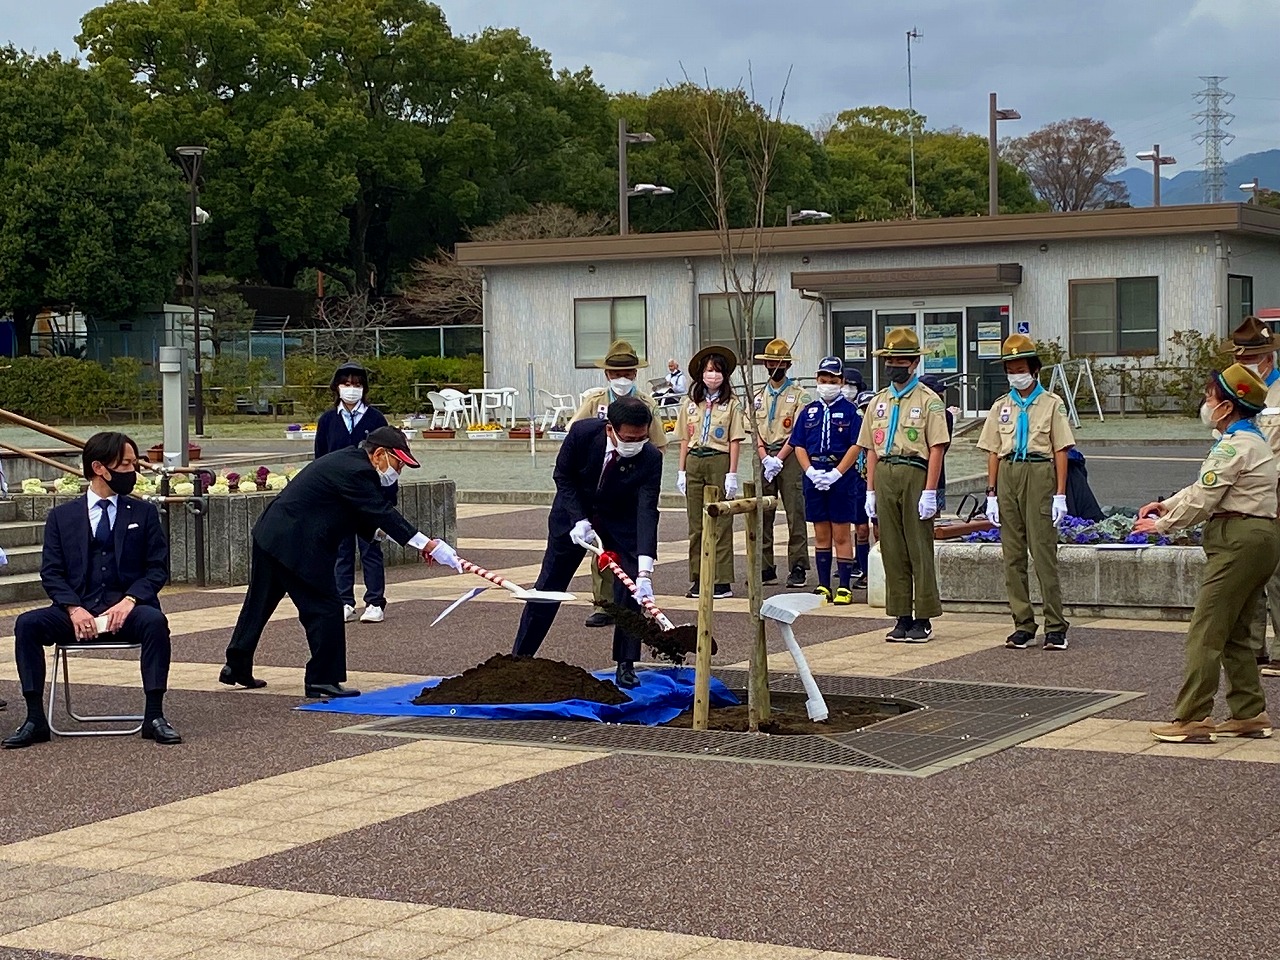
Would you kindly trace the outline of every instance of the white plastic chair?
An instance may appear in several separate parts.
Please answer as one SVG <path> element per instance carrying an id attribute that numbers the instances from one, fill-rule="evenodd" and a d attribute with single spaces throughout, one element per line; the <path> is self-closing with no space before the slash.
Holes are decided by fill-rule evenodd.
<path id="1" fill-rule="evenodd" d="M 475 424 L 477 412 L 474 397 L 452 388 L 446 388 L 439 391 L 440 395 L 449 402 L 449 409 L 453 412 L 460 412 L 464 414 L 468 425 Z"/>
<path id="2" fill-rule="evenodd" d="M 429 391 L 428 396 L 432 406 L 431 429 L 451 427 L 460 429 L 461 425 L 459 414 L 466 416 L 468 412 L 467 406 L 456 397 L 447 396 L 445 391 Z"/>
<path id="3" fill-rule="evenodd" d="M 563 420 L 567 422 L 572 416 L 576 409 L 572 395 L 562 394 L 554 394 L 544 388 L 537 388 L 536 392 L 539 399 L 544 405 L 545 409 L 540 419 L 539 429 L 546 431 L 553 427 L 558 428 Z"/>

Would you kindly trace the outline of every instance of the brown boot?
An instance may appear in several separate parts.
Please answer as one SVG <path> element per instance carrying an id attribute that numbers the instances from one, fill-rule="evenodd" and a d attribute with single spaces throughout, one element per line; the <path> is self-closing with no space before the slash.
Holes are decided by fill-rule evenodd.
<path id="1" fill-rule="evenodd" d="M 1231 719 L 1217 725 L 1215 731 L 1216 735 L 1222 737 L 1254 738 L 1259 739 L 1271 737 L 1273 728 L 1267 713 L 1263 711 L 1251 719 Z"/>
<path id="2" fill-rule="evenodd" d="M 1149 728 L 1152 735 L 1156 740 L 1172 743 L 1216 743 L 1216 726 L 1209 717 L 1199 721 L 1175 720 L 1169 723 L 1156 725 Z"/>

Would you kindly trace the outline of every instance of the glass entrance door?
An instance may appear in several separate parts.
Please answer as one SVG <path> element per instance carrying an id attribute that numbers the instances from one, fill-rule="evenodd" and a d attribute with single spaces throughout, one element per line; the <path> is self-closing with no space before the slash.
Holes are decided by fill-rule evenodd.
<path id="1" fill-rule="evenodd" d="M 969 407 L 976 404 L 975 412 L 988 410 L 1008 389 L 1007 382 L 1002 366 L 994 361 L 999 359 L 1002 342 L 1009 334 L 1010 307 L 1006 305 L 971 307 L 966 308 L 966 334 L 969 381 L 974 388 L 965 391 L 964 405 L 968 414 Z"/>
<path id="2" fill-rule="evenodd" d="M 844 361 L 857 365 L 863 374 L 865 381 L 870 385 L 872 377 L 871 334 L 873 310 L 833 310 L 831 314 L 834 334 L 833 355 L 838 356 Z"/>

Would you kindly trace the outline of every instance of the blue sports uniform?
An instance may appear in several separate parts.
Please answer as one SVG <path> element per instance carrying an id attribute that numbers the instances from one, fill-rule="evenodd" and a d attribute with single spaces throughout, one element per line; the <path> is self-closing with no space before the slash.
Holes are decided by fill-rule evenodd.
<path id="1" fill-rule="evenodd" d="M 792 447 L 805 449 L 812 466 L 819 470 L 833 470 L 856 443 L 861 420 L 854 405 L 841 395 L 829 404 L 817 399 L 802 409 L 792 430 L 790 441 Z M 810 522 L 855 523 L 855 492 L 857 477 L 856 471 L 850 469 L 828 490 L 820 492 L 806 476 L 803 487 L 806 517 Z M 865 503 L 861 513 L 865 521 Z M 865 500 L 865 480 L 862 487 Z"/>

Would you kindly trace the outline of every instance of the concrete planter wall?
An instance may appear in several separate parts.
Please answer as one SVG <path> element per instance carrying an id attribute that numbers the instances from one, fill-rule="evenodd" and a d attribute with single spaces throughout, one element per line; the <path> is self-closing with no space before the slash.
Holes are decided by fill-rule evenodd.
<path id="1" fill-rule="evenodd" d="M 252 528 L 276 493 L 271 492 L 209 496 L 209 511 L 205 519 L 206 582 L 212 586 L 244 585 L 248 582 Z M 400 483 L 398 509 L 424 533 L 454 542 L 456 538 L 456 502 L 454 481 L 441 480 L 418 483 Z M 170 504 L 171 583 L 194 583 L 196 579 L 195 532 L 196 518 L 181 504 Z M 51 508 L 75 497 L 59 495 L 15 495 L 19 519 L 42 521 Z M 385 561 L 388 566 L 420 562 L 417 552 L 389 542 L 383 545 Z"/>
<path id="2" fill-rule="evenodd" d="M 10 492 L 17 493 L 23 480 L 33 478 L 45 481 L 55 480 L 63 476 L 63 472 L 45 464 L 8 451 L 1 451 L 0 456 L 0 468 L 3 469 Z M 33 452 L 40 453 L 48 458 L 71 466 L 79 473 L 82 467 L 82 453 L 78 450 L 68 451 L 64 448 L 57 449 L 34 449 Z"/>
<path id="3" fill-rule="evenodd" d="M 1151 546 L 1135 550 L 1114 550 L 1085 546 L 1063 545 L 1057 549 L 1064 604 L 1069 615 L 1153 619 L 1188 620 L 1202 579 L 1205 557 L 1200 547 Z M 937 542 L 935 552 L 940 592 L 945 609 L 956 612 L 1007 612 L 1002 553 L 1000 544 Z M 885 607 L 883 566 L 878 545 L 871 552 L 868 603 L 874 607 Z M 1029 565 L 1032 601 L 1041 602 L 1033 564 Z"/>

